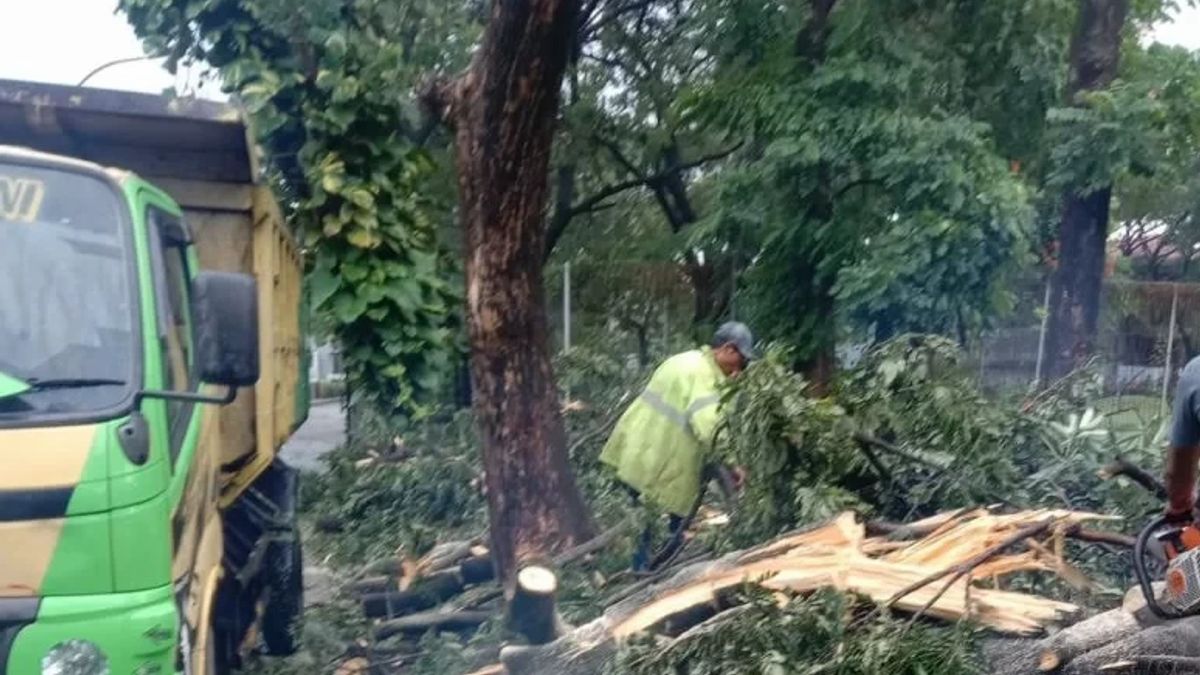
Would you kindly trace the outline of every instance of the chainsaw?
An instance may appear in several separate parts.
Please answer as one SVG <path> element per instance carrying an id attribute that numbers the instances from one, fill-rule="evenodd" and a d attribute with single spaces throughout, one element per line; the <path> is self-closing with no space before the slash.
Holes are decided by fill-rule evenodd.
<path id="1" fill-rule="evenodd" d="M 1148 607 L 1157 616 L 1164 619 L 1175 619 L 1200 614 L 1200 531 L 1194 523 L 1172 523 L 1165 516 L 1154 520 L 1140 532 L 1135 542 L 1134 555 L 1134 570 Z M 1164 585 L 1161 594 L 1155 592 L 1151 576 L 1151 563 L 1161 570 L 1165 562 Z"/>

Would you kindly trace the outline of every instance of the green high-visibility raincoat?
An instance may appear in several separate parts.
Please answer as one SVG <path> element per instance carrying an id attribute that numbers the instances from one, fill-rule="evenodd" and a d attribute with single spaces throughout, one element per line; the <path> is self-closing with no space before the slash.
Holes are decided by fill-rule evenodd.
<path id="1" fill-rule="evenodd" d="M 712 442 L 719 420 L 719 386 L 726 379 L 709 348 L 680 353 L 670 358 L 657 369 L 643 393 L 622 415 L 601 454 L 600 460 L 616 469 L 619 479 L 640 493 L 652 503 L 672 514 L 687 515 L 699 493 L 702 470 L 711 451 Z"/>

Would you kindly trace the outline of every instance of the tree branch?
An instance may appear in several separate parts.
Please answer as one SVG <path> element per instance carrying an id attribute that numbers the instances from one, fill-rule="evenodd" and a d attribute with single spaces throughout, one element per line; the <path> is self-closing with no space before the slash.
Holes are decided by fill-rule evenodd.
<path id="1" fill-rule="evenodd" d="M 844 196 L 848 192 L 854 188 L 863 187 L 870 185 L 882 185 L 884 181 L 876 179 L 868 178 L 849 182 L 838 190 L 834 195 L 834 199 L 837 200 Z"/>
<path id="2" fill-rule="evenodd" d="M 609 24 L 616 21 L 626 14 L 640 11 L 647 8 L 656 2 L 656 0 L 636 0 L 617 7 L 606 13 L 602 14 L 594 21 L 585 27 L 585 33 L 592 34 L 603 28 Z"/>
<path id="3" fill-rule="evenodd" d="M 1037 524 L 1026 527 L 961 564 L 948 567 L 909 585 L 894 594 L 885 604 L 885 608 L 891 608 L 899 601 L 910 594 L 945 577 L 950 577 L 944 586 L 921 608 L 913 614 L 910 624 L 931 608 L 953 584 L 979 566 L 995 557 L 1010 547 L 1042 533 L 1062 519 L 1052 518 Z"/>
<path id="4" fill-rule="evenodd" d="M 416 133 L 419 137 L 427 138 L 439 124 L 444 124 L 453 129 L 457 99 L 461 94 L 461 90 L 470 74 L 465 74 L 453 80 L 441 75 L 430 77 L 419 84 L 416 90 L 417 100 L 425 118 Z"/>
<path id="5" fill-rule="evenodd" d="M 579 201 L 568 209 L 556 212 L 547 229 L 545 259 L 548 259 L 572 218 L 576 216 L 606 208 L 605 201 L 623 192 L 640 187 L 652 187 L 672 174 L 693 169 L 726 157 L 739 149 L 743 143 L 740 142 L 729 148 L 701 156 L 693 160 L 668 167 L 651 175 L 645 175 L 635 166 L 610 142 L 597 139 L 602 145 L 606 145 L 614 155 L 635 177 L 607 185 L 588 197 Z"/>
<path id="6" fill-rule="evenodd" d="M 1167 496 L 1167 491 L 1161 480 L 1149 472 L 1119 456 L 1096 472 L 1101 479 L 1109 480 L 1118 476 L 1126 477 L 1160 499 L 1166 500 Z"/>

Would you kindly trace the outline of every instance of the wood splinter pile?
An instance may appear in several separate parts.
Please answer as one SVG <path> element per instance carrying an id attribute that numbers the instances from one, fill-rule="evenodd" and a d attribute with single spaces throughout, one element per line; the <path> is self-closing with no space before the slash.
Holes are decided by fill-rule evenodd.
<path id="1" fill-rule="evenodd" d="M 866 596 L 885 608 L 952 621 L 966 620 L 1006 635 L 1031 636 L 1078 616 L 1079 608 L 1069 603 L 999 588 L 998 579 L 1017 572 L 1043 571 L 1057 574 L 1072 584 L 1086 585 L 1087 579 L 1063 558 L 1066 537 L 1104 539 L 1113 535 L 1084 530 L 1083 523 L 1104 518 L 1093 514 L 1052 509 L 999 515 L 985 508 L 943 514 L 904 526 L 860 523 L 850 512 L 821 527 L 783 537 L 753 549 L 685 567 L 659 585 L 648 587 L 609 606 L 601 617 L 543 645 L 503 648 L 500 663 L 481 673 L 599 673 L 622 639 L 648 631 L 686 641 L 696 624 L 720 621 L 723 614 L 737 612 L 731 604 L 737 590 L 751 583 L 780 594 L 780 598 L 830 588 Z"/>

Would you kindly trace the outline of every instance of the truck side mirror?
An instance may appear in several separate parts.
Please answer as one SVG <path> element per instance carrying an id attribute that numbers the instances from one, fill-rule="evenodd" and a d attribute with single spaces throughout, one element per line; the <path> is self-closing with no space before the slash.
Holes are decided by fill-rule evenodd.
<path id="1" fill-rule="evenodd" d="M 192 282 L 192 310 L 196 343 L 195 359 L 200 379 L 203 383 L 223 385 L 233 388 L 254 385 L 260 377 L 260 369 L 257 292 L 255 279 L 251 275 L 209 271 L 197 272 Z"/>

